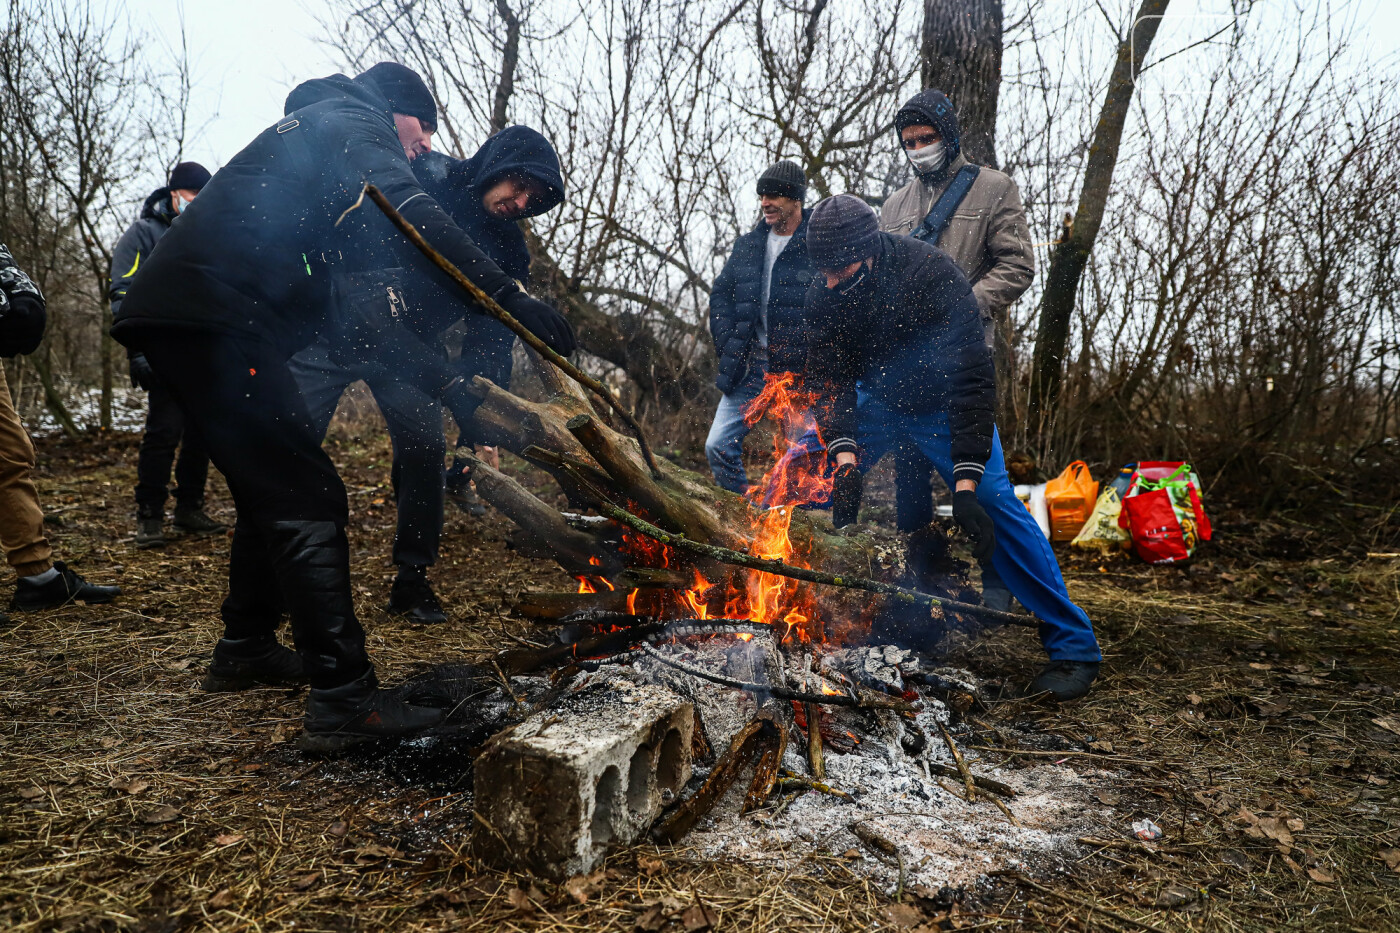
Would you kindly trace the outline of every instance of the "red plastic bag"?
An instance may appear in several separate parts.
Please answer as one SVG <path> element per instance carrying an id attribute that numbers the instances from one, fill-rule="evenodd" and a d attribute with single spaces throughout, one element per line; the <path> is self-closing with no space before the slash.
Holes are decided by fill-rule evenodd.
<path id="1" fill-rule="evenodd" d="M 1200 541 L 1209 540 L 1212 533 L 1210 522 L 1204 511 L 1194 475 L 1189 464 L 1178 462 L 1140 462 L 1122 506 L 1119 524 L 1130 531 L 1135 551 L 1146 562 L 1156 564 L 1179 562 L 1191 557 Z"/>

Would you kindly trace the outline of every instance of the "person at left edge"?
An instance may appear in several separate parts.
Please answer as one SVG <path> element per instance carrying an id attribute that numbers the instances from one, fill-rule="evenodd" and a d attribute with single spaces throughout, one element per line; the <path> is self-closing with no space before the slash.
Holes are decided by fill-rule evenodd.
<path id="1" fill-rule="evenodd" d="M 197 432 L 185 430 L 183 415 L 168 390 L 157 382 L 143 353 L 128 352 L 131 384 L 147 392 L 148 410 L 139 451 L 135 495 L 137 514 L 136 547 L 141 549 L 165 547 L 164 512 L 172 466 L 176 477 L 174 523 L 175 529 L 194 534 L 211 534 L 224 530 L 225 526 L 209 517 L 203 509 L 209 457 Z M 139 217 L 123 234 L 113 249 L 108 295 L 113 314 L 117 314 L 128 289 L 157 242 L 210 179 L 209 171 L 197 162 L 179 162 L 170 173 L 167 185 L 154 191 L 145 201 Z"/>
<path id="2" fill-rule="evenodd" d="M 354 78 L 336 74 L 300 86 L 303 105 L 260 134 L 220 170 L 155 249 L 129 290 L 113 329 L 115 339 L 142 352 L 204 438 L 213 461 L 230 485 L 238 512 L 230 558 L 229 593 L 221 609 L 225 630 L 211 663 L 206 689 L 236 689 L 257 682 L 310 682 L 301 748 L 325 753 L 380 738 L 414 735 L 441 722 L 442 712 L 405 703 L 379 687 L 354 610 L 350 581 L 346 490 L 321 444 L 286 360 L 327 326 L 332 273 L 353 273 L 334 264 L 364 238 L 363 226 L 389 223 L 361 192 L 372 183 L 430 243 L 525 325 L 564 354 L 574 349 L 573 331 L 555 309 L 526 295 L 486 257 L 422 189 L 409 166 L 408 154 L 430 151 L 437 107 L 421 76 L 399 63 L 383 62 Z M 277 643 L 276 633 L 284 609 L 291 619 L 296 655 Z M 403 240 L 402 263 L 427 265 Z"/>

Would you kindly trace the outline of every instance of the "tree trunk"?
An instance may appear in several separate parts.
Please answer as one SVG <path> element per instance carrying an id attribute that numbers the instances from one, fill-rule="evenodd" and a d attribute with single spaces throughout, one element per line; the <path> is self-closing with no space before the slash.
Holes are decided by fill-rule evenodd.
<path id="1" fill-rule="evenodd" d="M 45 352 L 31 356 L 29 360 L 40 380 L 43 391 L 45 405 L 59 422 L 66 436 L 73 438 L 78 436 L 79 432 L 76 424 L 68 411 L 54 382 L 46 347 Z"/>
<path id="2" fill-rule="evenodd" d="M 970 162 L 995 168 L 999 165 L 995 150 L 996 123 L 1002 55 L 1003 6 L 1001 0 L 925 0 L 921 48 L 921 76 L 923 87 L 942 90 L 953 104 L 959 123 L 962 151 Z"/>
<path id="3" fill-rule="evenodd" d="M 1047 274 L 1032 366 L 1027 430 L 1044 435 L 1052 421 L 1059 394 L 1063 359 L 1080 281 L 1101 225 L 1139 68 L 1145 59 L 1170 0 L 1143 0 L 1127 35 L 1120 42 L 1116 61 L 1091 145 L 1081 192 L 1069 235 L 1054 249 Z"/>

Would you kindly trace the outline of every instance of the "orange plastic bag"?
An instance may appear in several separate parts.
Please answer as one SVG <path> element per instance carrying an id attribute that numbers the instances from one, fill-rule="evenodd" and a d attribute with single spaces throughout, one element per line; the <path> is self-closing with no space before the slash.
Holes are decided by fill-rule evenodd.
<path id="1" fill-rule="evenodd" d="M 1047 483 L 1045 493 L 1050 519 L 1052 541 L 1068 541 L 1074 539 L 1090 516 L 1098 497 L 1098 483 L 1093 480 L 1086 463 L 1082 461 L 1074 461 L 1060 475 Z"/>

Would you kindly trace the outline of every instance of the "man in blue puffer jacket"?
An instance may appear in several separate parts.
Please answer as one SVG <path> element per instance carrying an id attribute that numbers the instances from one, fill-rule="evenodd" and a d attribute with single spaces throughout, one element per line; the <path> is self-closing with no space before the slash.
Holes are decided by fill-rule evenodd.
<path id="1" fill-rule="evenodd" d="M 718 359 L 717 387 L 723 392 L 704 448 L 717 484 L 741 495 L 749 487 L 742 459 L 742 442 L 749 429 L 743 418 L 743 408 L 761 392 L 767 372 L 801 372 L 807 351 L 806 291 L 815 271 L 806 249 L 807 212 L 801 207 L 806 194 L 806 180 L 800 167 L 788 160 L 774 164 L 760 176 L 757 186 L 763 217 L 755 229 L 738 238 L 728 261 L 714 283 L 710 298 L 710 326 Z"/>

